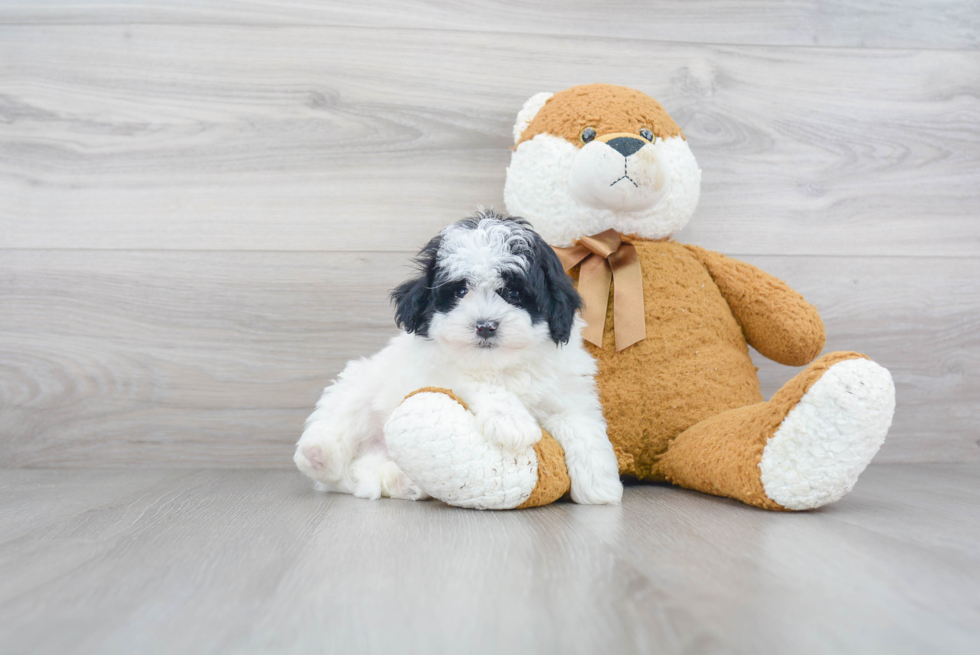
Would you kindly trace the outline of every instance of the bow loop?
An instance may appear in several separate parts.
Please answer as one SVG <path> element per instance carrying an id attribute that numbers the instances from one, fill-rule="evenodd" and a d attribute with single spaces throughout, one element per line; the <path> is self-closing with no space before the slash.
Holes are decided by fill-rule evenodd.
<path id="1" fill-rule="evenodd" d="M 621 234 L 611 229 L 604 232 L 579 239 L 572 248 L 554 248 L 566 272 L 581 264 L 578 290 L 584 301 L 583 314 L 587 324 L 582 334 L 585 340 L 601 348 L 610 286 L 615 280 L 613 316 L 616 350 L 620 351 L 645 338 L 645 315 L 643 303 L 642 272 L 635 246 L 622 241 Z"/>
<path id="2" fill-rule="evenodd" d="M 614 230 L 608 230 L 604 232 L 596 235 L 580 238 L 577 243 L 583 246 L 592 253 L 604 259 L 608 258 L 619 249 L 623 242 L 620 234 Z"/>

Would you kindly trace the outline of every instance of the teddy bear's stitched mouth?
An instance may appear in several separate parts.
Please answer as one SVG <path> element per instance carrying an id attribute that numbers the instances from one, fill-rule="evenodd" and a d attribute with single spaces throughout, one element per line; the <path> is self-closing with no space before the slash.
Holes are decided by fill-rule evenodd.
<path id="1" fill-rule="evenodd" d="M 620 182 L 625 179 L 632 183 L 634 187 L 638 188 L 638 186 L 635 181 L 632 180 L 628 175 L 624 175 L 612 183 L 611 182 L 610 186 L 614 186 Z"/>
<path id="2" fill-rule="evenodd" d="M 636 182 L 629 177 L 628 172 L 628 163 L 626 158 L 624 156 L 624 175 L 616 180 L 610 184 L 610 187 L 614 186 L 623 180 L 627 180 L 631 182 L 635 186 L 633 187 L 639 188 Z"/>

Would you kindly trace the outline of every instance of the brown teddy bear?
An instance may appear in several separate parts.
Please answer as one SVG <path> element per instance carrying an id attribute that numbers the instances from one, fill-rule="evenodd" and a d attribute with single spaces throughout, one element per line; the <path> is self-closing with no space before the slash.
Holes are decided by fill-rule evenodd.
<path id="1" fill-rule="evenodd" d="M 508 212 L 525 217 L 554 248 L 578 283 L 588 327 L 583 334 L 599 364 L 598 384 L 608 429 L 624 477 L 667 482 L 767 509 L 804 510 L 834 502 L 848 492 L 884 441 L 894 413 L 894 387 L 889 372 L 860 353 L 835 351 L 818 358 L 825 341 L 823 324 L 815 308 L 782 281 L 753 266 L 698 247 L 670 240 L 692 216 L 700 194 L 700 171 L 680 128 L 653 98 L 630 88 L 595 83 L 531 97 L 520 111 L 514 130 L 515 143 L 504 190 Z M 454 412 L 465 412 L 463 405 L 438 392 L 420 394 L 402 404 L 391 419 L 386 437 L 399 464 L 425 491 L 454 505 L 453 491 L 425 489 L 446 481 L 446 470 L 430 471 L 422 456 L 406 468 L 397 457 L 423 441 L 433 444 L 455 436 L 424 429 L 410 419 L 426 402 Z M 765 402 L 747 345 L 783 365 L 808 366 Z M 541 461 L 531 452 L 515 469 L 550 490 L 537 496 L 552 501 L 567 481 L 557 456 Z M 526 496 L 505 501 L 454 503 L 493 508 L 530 506 Z M 491 467 L 480 469 L 483 488 L 496 488 Z M 469 483 L 454 473 L 452 490 Z M 495 461 L 509 461 L 507 454 L 491 453 Z"/>

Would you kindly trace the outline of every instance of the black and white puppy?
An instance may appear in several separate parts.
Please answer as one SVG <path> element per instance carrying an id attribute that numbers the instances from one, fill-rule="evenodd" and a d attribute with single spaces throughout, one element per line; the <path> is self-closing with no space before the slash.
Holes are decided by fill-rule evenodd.
<path id="1" fill-rule="evenodd" d="M 388 417 L 410 391 L 431 386 L 451 389 L 469 405 L 485 438 L 504 448 L 522 452 L 540 439 L 542 426 L 564 447 L 575 503 L 618 504 L 623 496 L 616 458 L 608 438 L 594 380 L 597 365 L 584 349 L 580 334 L 583 323 L 576 313 L 582 302 L 554 252 L 524 220 L 484 212 L 450 225 L 424 247 L 417 258 L 420 274 L 392 291 L 397 323 L 404 331 L 373 357 L 350 362 L 334 383 L 326 388 L 298 443 L 293 461 L 323 489 L 374 499 L 384 496 L 417 499 L 425 495 L 389 458 L 382 429 Z"/>

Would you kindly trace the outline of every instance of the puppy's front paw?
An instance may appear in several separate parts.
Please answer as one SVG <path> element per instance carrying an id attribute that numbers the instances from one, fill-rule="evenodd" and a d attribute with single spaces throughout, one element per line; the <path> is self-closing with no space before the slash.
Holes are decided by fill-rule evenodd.
<path id="1" fill-rule="evenodd" d="M 351 476 L 353 484 L 352 493 L 355 497 L 374 500 L 385 497 L 413 500 L 423 500 L 429 497 L 392 461 L 388 460 L 387 456 L 379 453 L 373 453 L 356 460 L 351 467 Z"/>
<path id="2" fill-rule="evenodd" d="M 595 466 L 581 467 L 569 466 L 569 475 L 571 479 L 571 495 L 573 502 L 581 504 L 620 504 L 622 500 L 623 486 L 617 471 L 611 470 L 600 470 Z"/>
<path id="3" fill-rule="evenodd" d="M 542 433 L 541 428 L 535 419 L 526 411 L 508 411 L 504 409 L 490 409 L 477 416 L 477 421 L 482 433 L 487 440 L 513 452 L 523 452 L 537 443 L 541 439 Z"/>
<path id="4" fill-rule="evenodd" d="M 383 495 L 396 499 L 417 500 L 424 500 L 430 498 L 393 462 L 388 462 L 382 471 L 381 478 L 381 486 Z"/>

